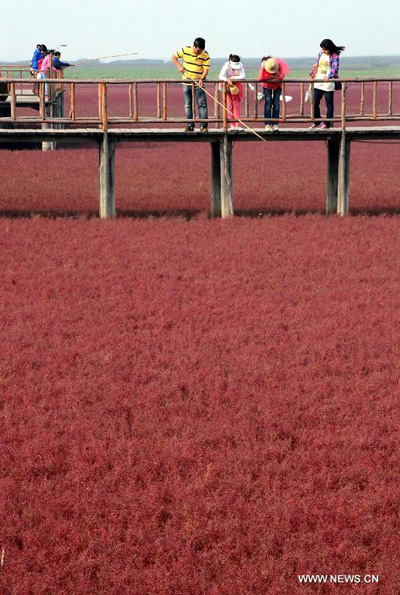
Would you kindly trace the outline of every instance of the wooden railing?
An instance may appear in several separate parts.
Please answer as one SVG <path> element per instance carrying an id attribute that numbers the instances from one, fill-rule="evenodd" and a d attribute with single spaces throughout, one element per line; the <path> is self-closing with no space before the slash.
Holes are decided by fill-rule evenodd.
<path id="1" fill-rule="evenodd" d="M 27 79 L 31 78 L 31 67 L 23 65 L 8 65 L 0 64 L 0 78 L 4 78 L 11 79 L 9 78 Z"/>
<path id="2" fill-rule="evenodd" d="M 174 80 L 75 80 L 52 78 L 42 80 L 26 79 L 22 77 L 0 79 L 0 84 L 7 84 L 8 94 L 7 102 L 10 106 L 10 116 L 0 118 L 0 122 L 27 124 L 62 124 L 66 126 L 99 126 L 104 129 L 112 125 L 136 126 L 147 124 L 169 125 L 203 121 L 198 119 L 190 120 L 170 113 L 176 107 L 178 98 L 180 114 L 184 112 L 181 82 Z M 394 104 L 394 90 L 397 86 L 397 98 L 400 94 L 400 77 L 372 78 L 340 78 L 341 91 L 335 92 L 337 116 L 327 121 L 340 124 L 343 129 L 351 122 L 380 121 L 400 121 L 400 103 Z M 282 85 L 281 117 L 276 121 L 280 123 L 297 123 L 301 124 L 313 122 L 313 102 L 306 103 L 304 97 L 309 86 L 315 83 L 307 79 L 287 79 Z M 227 104 L 227 87 L 222 81 L 210 80 L 205 84 L 208 95 L 209 116 L 207 123 L 226 129 L 232 119 L 224 108 Z M 263 106 L 257 96 L 262 90 L 262 84 L 254 79 L 243 82 L 244 92 L 242 119 L 247 125 L 264 124 Z M 38 114 L 18 114 L 18 94 L 27 95 L 34 83 L 38 86 Z M 88 95 L 96 106 L 94 116 L 79 116 L 79 91 Z M 123 115 L 114 113 L 115 107 L 110 108 L 110 99 L 115 88 L 124 88 Z M 69 114 L 54 118 L 54 111 L 49 108 L 62 94 Z M 148 114 L 149 100 L 141 97 L 141 91 L 145 88 L 152 93 L 152 113 Z M 170 95 L 175 93 L 175 105 L 171 108 Z M 294 96 L 293 102 L 286 103 L 285 98 L 289 95 Z M 195 113 L 195 98 L 193 92 L 193 108 Z M 62 70 L 55 75 L 62 78 Z M 321 105 L 323 113 L 326 106 Z M 349 101 L 349 93 L 353 94 Z"/>

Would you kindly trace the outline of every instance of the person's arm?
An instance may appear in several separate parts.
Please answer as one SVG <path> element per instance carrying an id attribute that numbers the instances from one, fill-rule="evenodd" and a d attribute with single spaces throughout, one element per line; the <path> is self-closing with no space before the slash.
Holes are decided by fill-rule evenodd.
<path id="1" fill-rule="evenodd" d="M 172 61 L 178 70 L 178 71 L 182 73 L 184 72 L 184 68 L 183 67 L 179 62 L 178 60 L 183 57 L 183 55 L 182 51 L 177 51 L 171 58 Z"/>
<path id="2" fill-rule="evenodd" d="M 198 82 L 199 86 L 203 87 L 204 85 L 204 83 L 209 72 L 210 66 L 210 57 L 209 54 L 206 60 L 204 60 L 203 67 L 203 73 L 199 81 Z"/>
<path id="3" fill-rule="evenodd" d="M 315 78 L 317 72 L 319 61 L 321 54 L 321 52 L 320 52 L 317 57 L 316 61 L 313 65 L 312 69 L 309 74 L 309 75 L 311 78 Z"/>

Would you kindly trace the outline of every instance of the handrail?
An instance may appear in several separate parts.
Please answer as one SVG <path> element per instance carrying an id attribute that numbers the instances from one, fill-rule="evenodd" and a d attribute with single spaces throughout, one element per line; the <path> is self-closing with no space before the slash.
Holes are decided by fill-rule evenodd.
<path id="1" fill-rule="evenodd" d="M 8 90 L 7 100 L 0 103 L 11 106 L 9 116 L 0 117 L 0 123 L 43 124 L 81 125 L 99 127 L 105 130 L 109 126 L 120 124 L 132 126 L 147 124 L 179 124 L 203 121 L 195 118 L 190 120 L 183 117 L 172 117 L 168 111 L 168 88 L 180 86 L 183 81 L 175 79 L 63 79 L 63 71 L 51 74 L 49 79 L 0 78 L 0 85 Z M 305 114 L 304 90 L 309 84 L 313 85 L 319 81 L 301 78 L 286 78 L 283 84 L 283 97 L 293 93 L 292 88 L 300 86 L 300 101 L 287 104 L 283 103 L 280 118 L 271 121 L 295 123 L 308 123 L 320 121 L 339 122 L 343 131 L 347 122 L 378 121 L 400 121 L 400 113 L 395 112 L 393 104 L 393 85 L 400 82 L 400 77 L 345 77 L 334 81 L 342 83 L 342 93 L 338 92 L 335 96 L 340 108 L 339 115 L 329 120 L 325 118 L 315 119 L 313 115 L 313 102 L 309 106 L 309 115 Z M 257 94 L 261 83 L 256 79 L 248 79 L 243 82 L 245 94 L 243 123 L 252 124 L 263 124 L 266 120 L 259 113 Z M 97 96 L 92 98 L 97 104 L 96 116 L 79 116 L 79 86 L 97 86 Z M 112 105 L 110 88 L 122 85 L 127 86 L 126 111 L 130 116 L 113 114 Z M 155 96 L 154 115 L 142 115 L 143 106 L 149 107 L 140 98 L 140 86 L 154 86 Z M 215 103 L 214 113 L 204 122 L 225 128 L 234 121 L 225 110 Z M 212 96 L 226 106 L 226 84 L 215 78 L 206 81 L 206 86 Z M 347 99 L 349 88 L 355 85 L 360 89 L 361 107 L 354 112 Z M 53 109 L 53 105 L 60 101 L 69 100 L 69 116 L 54 117 L 55 112 L 60 116 L 60 112 Z M 30 103 L 38 108 L 38 115 L 18 115 L 17 108 L 25 103 L 25 108 Z M 386 111 L 382 109 L 382 98 L 376 100 L 384 87 L 388 100 Z M 39 92 L 37 98 L 33 93 L 17 93 L 22 89 L 32 89 L 33 82 Z M 369 114 L 366 106 L 367 98 L 366 90 L 370 91 L 372 106 Z M 251 93 L 250 84 L 254 85 L 254 102 L 250 101 Z M 207 100 L 212 105 L 212 97 Z M 220 94 L 221 84 L 224 92 Z"/>

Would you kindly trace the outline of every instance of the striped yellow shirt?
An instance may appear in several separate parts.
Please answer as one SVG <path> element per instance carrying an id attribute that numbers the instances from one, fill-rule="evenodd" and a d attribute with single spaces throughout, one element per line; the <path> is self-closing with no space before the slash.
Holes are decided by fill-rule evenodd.
<path id="1" fill-rule="evenodd" d="M 183 74 L 183 80 L 191 79 L 192 80 L 198 80 L 202 77 L 203 73 L 209 70 L 210 66 L 210 57 L 207 51 L 203 50 L 200 54 L 196 55 L 193 50 L 193 46 L 185 46 L 174 54 L 177 59 L 182 59 L 184 71 Z"/>

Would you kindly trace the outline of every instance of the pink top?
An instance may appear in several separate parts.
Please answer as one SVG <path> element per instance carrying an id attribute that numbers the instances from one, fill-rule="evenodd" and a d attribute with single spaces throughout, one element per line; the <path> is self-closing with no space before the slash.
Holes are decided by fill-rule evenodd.
<path id="1" fill-rule="evenodd" d="M 40 67 L 40 72 L 42 73 L 46 73 L 50 67 L 51 54 L 50 56 L 50 54 L 46 56 L 45 57 Z M 55 71 L 56 69 L 52 67 L 52 70 Z"/>
<path id="2" fill-rule="evenodd" d="M 277 82 L 264 82 L 270 79 L 283 79 L 288 73 L 289 75 L 290 70 L 288 66 L 282 59 L 276 58 L 279 65 L 278 73 L 271 74 L 266 71 L 264 67 L 264 62 L 263 62 L 259 72 L 258 80 L 263 82 L 263 86 L 265 88 L 273 89 L 274 90 L 282 86 Z"/>

